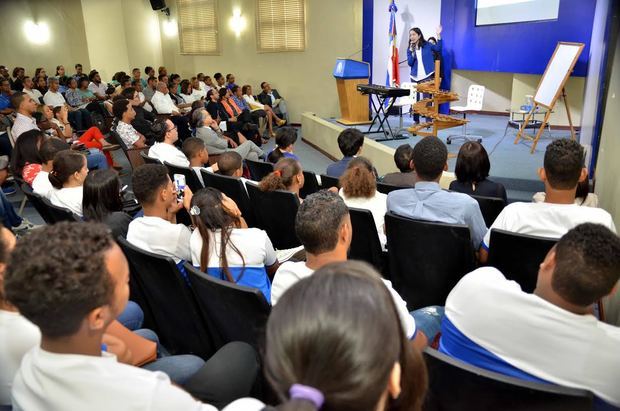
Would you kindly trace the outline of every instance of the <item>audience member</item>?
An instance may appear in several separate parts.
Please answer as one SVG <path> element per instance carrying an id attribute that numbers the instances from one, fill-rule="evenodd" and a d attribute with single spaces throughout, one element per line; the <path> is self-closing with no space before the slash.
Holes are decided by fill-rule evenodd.
<path id="1" fill-rule="evenodd" d="M 184 102 L 190 104 L 197 100 L 194 94 L 192 85 L 189 80 L 185 79 L 181 81 L 180 86 L 180 92 L 179 94 L 182 98 Z"/>
<path id="2" fill-rule="evenodd" d="M 277 130 L 275 139 L 276 147 L 271 151 L 267 157 L 267 160 L 272 163 L 276 163 L 283 158 L 289 158 L 299 162 L 299 158 L 294 153 L 294 145 L 297 139 L 297 130 L 292 127 L 284 127 Z"/>
<path id="3" fill-rule="evenodd" d="M 39 152 L 39 157 L 41 161 L 41 168 L 34 178 L 31 185 L 34 193 L 43 197 L 49 198 L 51 192 L 54 188 L 51 183 L 49 178 L 49 174 L 53 169 L 53 160 L 58 152 L 70 149 L 70 146 L 65 142 L 58 138 L 49 138 L 41 144 Z"/>
<path id="4" fill-rule="evenodd" d="M 228 122 L 234 122 L 238 131 L 241 131 L 246 137 L 258 142 L 260 144 L 261 141 L 258 135 L 258 127 L 255 123 L 249 110 L 243 110 L 237 106 L 235 102 L 232 98 L 232 93 L 230 89 L 223 87 L 219 92 L 219 102 L 221 108 L 219 112 L 221 119 Z"/>
<path id="5" fill-rule="evenodd" d="M 20 138 L 16 141 L 11 160 L 11 171 L 13 175 L 18 176 L 28 184 L 32 185 L 33 180 L 40 171 L 42 162 L 40 156 L 39 150 L 42 144 L 46 139 L 45 134 L 39 130 L 30 130 L 21 134 Z"/>
<path id="6" fill-rule="evenodd" d="M 217 72 L 219 73 L 215 73 L 213 78 L 214 78 L 216 82 L 215 86 L 214 84 L 215 89 L 219 91 L 222 87 L 225 87 L 225 80 L 224 76 L 221 73 Z"/>
<path id="7" fill-rule="evenodd" d="M 251 111 L 262 110 L 266 112 L 267 120 L 267 124 L 269 132 L 270 137 L 275 137 L 273 130 L 273 124 L 274 122 L 279 126 L 285 125 L 286 121 L 278 117 L 270 106 L 259 103 L 252 94 L 252 89 L 250 85 L 244 85 L 241 89 L 241 93 L 242 97 L 245 101 Z"/>
<path id="8" fill-rule="evenodd" d="M 104 223 L 111 231 L 113 238 L 117 238 L 121 236 L 126 239 L 129 225 L 133 218 L 127 213 L 123 211 L 123 204 L 121 196 L 121 184 L 118 175 L 114 170 L 107 170 L 96 170 L 88 174 L 84 182 L 83 191 L 83 200 L 82 204 L 84 220 L 89 221 Z"/>
<path id="9" fill-rule="evenodd" d="M 263 178 L 259 184 L 260 191 L 271 192 L 277 190 L 284 190 L 293 193 L 301 202 L 301 198 L 299 196 L 300 189 L 304 186 L 304 179 L 303 170 L 299 162 L 292 158 L 281 158 L 274 166 L 274 171 Z"/>
<path id="10" fill-rule="evenodd" d="M 234 152 L 227 152 L 220 155 L 216 164 L 217 166 L 217 173 L 221 175 L 232 177 L 240 178 L 245 184 L 246 179 L 242 177 L 243 173 L 243 159 L 238 153 Z"/>
<path id="11" fill-rule="evenodd" d="M 272 89 L 268 82 L 262 82 L 261 85 L 262 92 L 258 95 L 258 99 L 260 103 L 270 106 L 276 114 L 285 120 L 288 120 L 288 114 L 285 102 L 281 96 L 276 89 Z"/>
<path id="12" fill-rule="evenodd" d="M 226 76 L 226 86 L 228 89 L 232 89 L 235 85 L 236 87 L 235 81 L 235 77 L 232 73 L 228 73 Z"/>
<path id="13" fill-rule="evenodd" d="M 455 173 L 457 180 L 450 183 L 450 190 L 472 195 L 488 197 L 501 198 L 507 203 L 506 191 L 503 185 L 492 181 L 488 179 L 490 168 L 489 158 L 485 149 L 480 143 L 474 141 L 470 141 L 463 144 L 460 149 L 458 155 L 455 168 Z"/>
<path id="14" fill-rule="evenodd" d="M 48 91 L 47 82 L 47 78 L 42 76 L 35 76 L 35 81 L 34 79 L 35 85 L 35 89 L 36 89 L 43 95 Z"/>
<path id="15" fill-rule="evenodd" d="M 578 142 L 568 139 L 561 139 L 554 141 L 546 147 L 544 159 L 544 167 L 539 170 L 539 176 L 544 183 L 546 195 L 545 202 L 539 203 L 516 202 L 506 206 L 491 226 L 485 236 L 480 251 L 480 262 L 486 262 L 490 241 L 490 233 L 492 229 L 499 229 L 524 234 L 553 238 L 559 238 L 572 228 L 582 223 L 590 222 L 601 224 L 615 232 L 615 226 L 611 216 L 606 210 L 589 207 L 582 207 L 575 204 L 575 196 L 578 182 L 587 179 L 587 172 L 584 166 L 584 149 Z"/>
<path id="16" fill-rule="evenodd" d="M 60 65 L 56 67 L 56 72 L 54 78 L 58 79 L 60 93 L 64 93 L 66 90 L 67 86 L 67 82 L 69 78 L 65 73 L 65 69 L 64 66 Z"/>
<path id="17" fill-rule="evenodd" d="M 397 148 L 394 154 L 394 161 L 399 171 L 386 174 L 382 180 L 383 183 L 402 187 L 415 187 L 416 177 L 412 160 L 413 154 L 413 148 L 408 144 L 403 144 Z"/>
<path id="18" fill-rule="evenodd" d="M 171 97 L 175 102 L 178 106 L 179 104 L 183 103 L 182 99 L 179 95 L 180 91 L 180 84 L 182 80 L 179 74 L 172 73 L 169 78 L 169 92 Z"/>
<path id="19" fill-rule="evenodd" d="M 269 116 L 268 116 L 266 111 L 261 109 L 252 109 L 243 97 L 241 87 L 235 85 L 230 88 L 231 95 L 230 100 L 243 112 L 249 113 L 253 123 L 259 126 L 260 119 L 262 118 L 266 119 L 268 127 L 272 132 L 272 125 L 269 124 L 273 122 Z"/>
<path id="20" fill-rule="evenodd" d="M 328 166 L 326 172 L 328 176 L 339 178 L 343 174 L 346 169 L 348 164 L 353 158 L 361 153 L 364 141 L 364 135 L 357 128 L 347 128 L 340 133 L 337 140 L 339 148 L 344 157 L 340 160 Z"/>
<path id="21" fill-rule="evenodd" d="M 72 150 L 66 150 L 56 154 L 53 161 L 53 167 L 48 177 L 50 182 L 55 189 L 49 193 L 49 200 L 55 206 L 67 209 L 80 217 L 83 216 L 82 204 L 83 198 L 83 185 L 88 172 L 85 156 Z"/>
<path id="22" fill-rule="evenodd" d="M 347 206 L 357 208 L 369 210 L 372 214 L 374 220 L 381 245 L 385 248 L 387 240 L 385 232 L 384 217 L 387 211 L 387 195 L 376 191 L 376 179 L 372 163 L 364 157 L 356 157 L 348 163 L 347 169 L 344 174 L 340 177 L 340 189 L 339 194 L 343 199 Z"/>
<path id="23" fill-rule="evenodd" d="M 138 81 L 141 83 L 142 87 L 146 87 L 146 82 L 143 78 L 142 80 L 140 70 L 139 68 L 133 68 L 132 71 L 132 80 L 134 81 Z"/>
<path id="24" fill-rule="evenodd" d="M 88 88 L 89 84 L 89 78 L 83 77 L 78 81 L 78 92 L 83 102 L 97 102 L 97 98 L 93 92 Z M 103 112 L 100 109 L 99 112 Z"/>
<path id="25" fill-rule="evenodd" d="M 77 81 L 78 87 L 82 79 L 84 79 L 88 80 L 88 76 L 84 73 L 83 72 L 83 65 L 78 63 L 74 66 L 76 73 L 71 77 Z"/>
<path id="26" fill-rule="evenodd" d="M 129 225 L 127 236 L 128 242 L 143 250 L 163 256 L 172 258 L 178 265 L 182 267 L 182 261 L 191 261 L 190 244 L 191 230 L 184 225 L 176 223 L 176 214 L 182 207 L 189 211 L 193 192 L 186 186 L 181 202 L 177 201 L 177 191 L 172 181 L 168 175 L 168 171 L 165 165 L 155 164 L 145 164 L 135 169 L 132 178 L 132 188 L 137 199 L 143 208 L 144 215 L 133 220 Z"/>
<path id="27" fill-rule="evenodd" d="M 126 99 L 119 99 L 113 103 L 113 112 L 117 121 L 115 130 L 121 138 L 125 145 L 129 148 L 144 148 L 146 140 L 145 136 L 137 132 L 132 125 L 133 120 L 135 119 L 136 113 L 130 101 Z"/>
<path id="28" fill-rule="evenodd" d="M 478 249 L 487 229 L 477 201 L 468 195 L 460 193 L 443 191 L 439 184 L 443 171 L 447 170 L 447 163 L 448 153 L 445 144 L 436 137 L 430 136 L 424 138 L 415 145 L 412 158 L 417 180 L 415 188 L 397 190 L 389 193 L 387 203 L 388 211 L 401 216 L 414 219 L 455 224 L 464 224 L 469 226 L 474 249 Z"/>
<path id="29" fill-rule="evenodd" d="M 17 114 L 11 130 L 13 138 L 17 140 L 22 133 L 31 130 L 39 130 L 34 115 L 37 109 L 37 102 L 27 94 L 22 92 L 17 92 L 12 95 L 11 100 L 12 106 L 16 108 Z"/>
<path id="30" fill-rule="evenodd" d="M 203 87 L 197 77 L 192 77 L 190 81 L 190 83 L 192 87 L 192 94 L 194 101 L 203 100 L 206 98 L 206 94 L 207 92 L 206 88 Z"/>
<path id="31" fill-rule="evenodd" d="M 13 78 L 11 82 L 12 90 L 17 91 L 22 91 L 24 85 L 23 81 L 25 76 L 25 69 L 22 67 L 15 67 L 13 70 Z"/>
<path id="32" fill-rule="evenodd" d="M 189 161 L 185 156 L 182 151 L 178 149 L 175 145 L 178 139 L 177 127 L 169 119 L 164 122 L 156 122 L 158 131 L 155 136 L 155 143 L 149 148 L 148 155 L 151 157 L 157 159 L 163 163 L 164 161 L 179 167 L 189 167 Z"/>
<path id="33" fill-rule="evenodd" d="M 78 88 L 78 82 L 73 78 L 69 78 L 67 81 L 67 89 L 65 93 L 65 98 L 70 107 L 74 109 L 84 109 L 90 112 L 94 112 L 104 114 L 104 113 L 101 107 L 92 93 L 88 94 Z M 83 89 L 87 91 L 87 84 L 88 80 L 84 78 L 79 79 L 84 83 Z"/>
<path id="34" fill-rule="evenodd" d="M 212 166 L 207 166 L 209 161 L 209 154 L 205 146 L 205 143 L 200 139 L 196 137 L 191 137 L 183 142 L 182 151 L 189 161 L 189 167 L 191 167 L 202 185 L 205 186 L 202 176 L 201 170 L 205 170 L 212 173 L 217 169 L 217 165 Z"/>
<path id="35" fill-rule="evenodd" d="M 133 87 L 129 87 L 121 92 L 121 96 L 129 100 L 135 112 L 135 116 L 133 120 L 131 120 L 131 124 L 135 129 L 137 131 L 144 136 L 148 145 L 152 145 L 154 141 L 154 134 L 153 127 L 156 117 L 154 114 L 146 109 L 147 105 L 150 109 L 150 104 L 143 104 L 144 101 L 141 102 L 140 94 L 137 89 Z"/>
<path id="36" fill-rule="evenodd" d="M 189 127 L 188 117 L 182 115 L 181 110 L 183 108 L 190 107 L 192 104 L 184 104 L 178 107 L 171 99 L 168 87 L 164 82 L 160 81 L 157 85 L 157 90 L 151 99 L 151 103 L 153 107 L 158 114 L 170 114 L 170 119 L 175 125 L 178 131 L 181 141 L 192 136 Z"/>
<path id="37" fill-rule="evenodd" d="M 149 77 L 147 81 L 147 83 L 146 87 L 144 87 L 143 91 L 145 98 L 146 101 L 151 102 L 151 100 L 156 91 L 156 86 L 158 81 L 156 77 Z"/>
<path id="38" fill-rule="evenodd" d="M 149 77 L 155 77 L 156 74 L 154 68 L 150 66 L 146 66 L 144 69 L 145 76 L 148 78 Z"/>
<path id="39" fill-rule="evenodd" d="M 49 78 L 49 89 L 43 98 L 45 104 L 53 108 L 67 104 L 65 98 L 59 91 L 59 81 L 55 78 Z M 80 108 L 70 108 L 69 113 L 69 120 L 74 123 L 77 130 L 88 130 L 92 125 L 92 120 L 90 114 L 87 110 Z"/>
<path id="40" fill-rule="evenodd" d="M 569 230 L 549 252 L 539 268 L 536 287 L 533 294 L 523 292 L 516 282 L 509 281 L 494 267 L 483 267 L 463 277 L 447 297 L 439 350 L 470 364 L 524 380 L 555 384 L 588 390 L 616 407 L 620 406 L 620 394 L 617 383 L 620 379 L 620 357 L 615 354 L 620 343 L 620 332 L 618 328 L 599 321 L 592 315 L 594 304 L 614 291 L 620 276 L 620 239 L 607 228 L 598 224 L 586 223 Z"/>
<path id="41" fill-rule="evenodd" d="M 271 299 L 271 278 L 279 266 L 275 250 L 266 232 L 257 228 L 248 228 L 246 223 L 234 201 L 214 188 L 206 188 L 197 192 L 192 199 L 190 212 L 195 229 L 191 236 L 190 247 L 192 263 L 202 271 L 216 278 L 241 285 L 259 289 L 263 294 L 268 304 Z"/>
<path id="42" fill-rule="evenodd" d="M 109 99 L 106 93 L 107 89 L 107 84 L 101 81 L 100 74 L 96 70 L 92 70 L 89 75 L 90 82 L 87 88 L 95 95 L 97 99 L 103 101 Z"/>
<path id="43" fill-rule="evenodd" d="M 0 77 L 7 79 L 9 78 L 9 73 L 8 68 L 4 65 L 0 65 Z"/>
<path id="44" fill-rule="evenodd" d="M 0 114 L 11 114 L 14 112 L 14 108 L 11 105 L 11 100 L 13 93 L 8 79 L 0 77 Z"/>
<path id="45" fill-rule="evenodd" d="M 28 95 L 34 100 L 38 103 L 40 102 L 40 98 L 44 97 L 43 96 L 40 91 L 35 88 L 34 87 L 34 82 L 32 78 L 27 76 L 25 76 L 23 80 L 23 89 L 22 91 Z"/>

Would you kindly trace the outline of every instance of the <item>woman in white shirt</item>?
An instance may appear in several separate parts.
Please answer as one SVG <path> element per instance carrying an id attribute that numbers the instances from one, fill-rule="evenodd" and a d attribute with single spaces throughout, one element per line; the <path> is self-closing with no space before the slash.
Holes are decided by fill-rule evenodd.
<path id="1" fill-rule="evenodd" d="M 285 125 L 286 121 L 278 117 L 271 107 L 267 105 L 262 104 L 256 100 L 252 93 L 252 89 L 250 85 L 244 85 L 241 89 L 242 97 L 247 103 L 251 110 L 263 110 L 267 113 L 267 117 L 268 125 L 271 137 L 276 136 L 273 132 L 272 125 L 274 121 L 279 126 Z"/>
<path id="2" fill-rule="evenodd" d="M 185 79 L 181 81 L 180 86 L 180 95 L 183 99 L 185 103 L 190 104 L 196 101 L 196 97 L 193 93 L 193 89 L 191 83 L 186 79 Z"/>
<path id="3" fill-rule="evenodd" d="M 210 275 L 219 279 L 242 285 L 259 289 L 269 304 L 271 297 L 271 279 L 279 265 L 275 250 L 266 232 L 257 228 L 248 228 L 235 202 L 224 194 L 213 188 L 206 188 L 199 191 L 192 196 L 190 212 L 193 224 L 198 228 L 192 233 L 190 241 L 191 256 L 193 265 Z"/>
<path id="4" fill-rule="evenodd" d="M 82 154 L 71 150 L 66 150 L 56 154 L 53 163 L 53 168 L 49 175 L 49 179 L 55 190 L 50 191 L 50 201 L 53 205 L 67 209 L 81 217 L 83 216 L 82 206 L 83 192 L 83 184 L 88 174 L 86 157 Z"/>
<path id="5" fill-rule="evenodd" d="M 192 97 L 193 95 L 195 101 L 202 100 L 206 99 L 206 95 L 207 91 L 206 86 L 203 86 L 204 82 L 200 82 L 197 77 L 192 77 L 190 81 L 190 83 L 192 87 Z"/>
<path id="6" fill-rule="evenodd" d="M 376 177 L 372 163 L 367 158 L 361 157 L 357 157 L 350 161 L 345 172 L 340 178 L 340 184 L 341 188 L 339 194 L 343 199 L 347 206 L 371 211 L 377 230 L 382 247 L 385 248 L 386 242 L 387 241 L 384 228 L 384 217 L 387 211 L 387 195 L 381 193 L 376 190 Z"/>

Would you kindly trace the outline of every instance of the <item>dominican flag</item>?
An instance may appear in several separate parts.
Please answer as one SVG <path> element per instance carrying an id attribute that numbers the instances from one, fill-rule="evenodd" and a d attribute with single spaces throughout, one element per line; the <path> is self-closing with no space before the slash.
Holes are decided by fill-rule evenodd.
<path id="1" fill-rule="evenodd" d="M 396 17 L 397 7 L 394 0 L 391 0 L 389 8 L 390 15 L 389 34 L 390 57 L 388 63 L 386 81 L 386 86 L 391 87 L 398 87 L 400 83 L 399 72 L 399 57 L 397 44 Z"/>

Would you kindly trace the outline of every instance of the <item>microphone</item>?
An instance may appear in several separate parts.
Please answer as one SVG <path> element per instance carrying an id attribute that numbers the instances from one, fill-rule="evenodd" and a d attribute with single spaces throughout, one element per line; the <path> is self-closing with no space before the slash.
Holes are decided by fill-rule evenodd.
<path id="1" fill-rule="evenodd" d="M 357 54 L 366 50 L 371 47 L 371 44 L 368 44 L 361 49 L 353 53 L 346 57 L 345 58 L 347 59 L 352 57 Z"/>

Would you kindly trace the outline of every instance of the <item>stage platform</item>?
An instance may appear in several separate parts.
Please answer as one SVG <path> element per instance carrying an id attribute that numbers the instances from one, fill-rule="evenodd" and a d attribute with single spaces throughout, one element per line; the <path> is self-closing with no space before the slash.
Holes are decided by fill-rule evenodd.
<path id="1" fill-rule="evenodd" d="M 467 126 L 467 133 L 480 136 L 483 144 L 489 154 L 491 165 L 490 178 L 504 184 L 507 190 L 509 201 L 531 201 L 532 194 L 538 191 L 544 191 L 543 183 L 538 179 L 538 168 L 542 167 L 546 146 L 555 139 L 570 137 L 570 130 L 558 130 L 544 131 L 534 153 L 530 154 L 531 142 L 523 140 L 517 144 L 513 143 L 518 130 L 506 127 L 509 116 L 479 115 L 471 115 L 466 118 L 470 121 Z M 320 118 L 311 113 L 303 113 L 302 118 L 302 139 L 332 158 L 342 158 L 337 143 L 337 136 L 346 127 L 332 118 Z M 414 145 L 422 138 L 406 132 L 407 139 L 377 142 L 372 138 L 380 138 L 383 134 L 367 134 L 362 154 L 371 159 L 380 174 L 396 171 L 393 159 L 394 149 L 405 142 Z M 449 135 L 462 133 L 461 126 L 440 131 L 438 136 L 445 143 Z M 449 153 L 456 155 L 464 140 L 457 140 L 447 145 Z M 399 127 L 399 117 L 389 116 L 390 125 L 395 132 Z M 408 115 L 403 118 L 404 129 L 412 124 L 412 118 Z M 454 171 L 456 158 L 449 158 L 449 173 Z M 361 131 L 366 131 L 369 126 L 357 126 Z"/>

